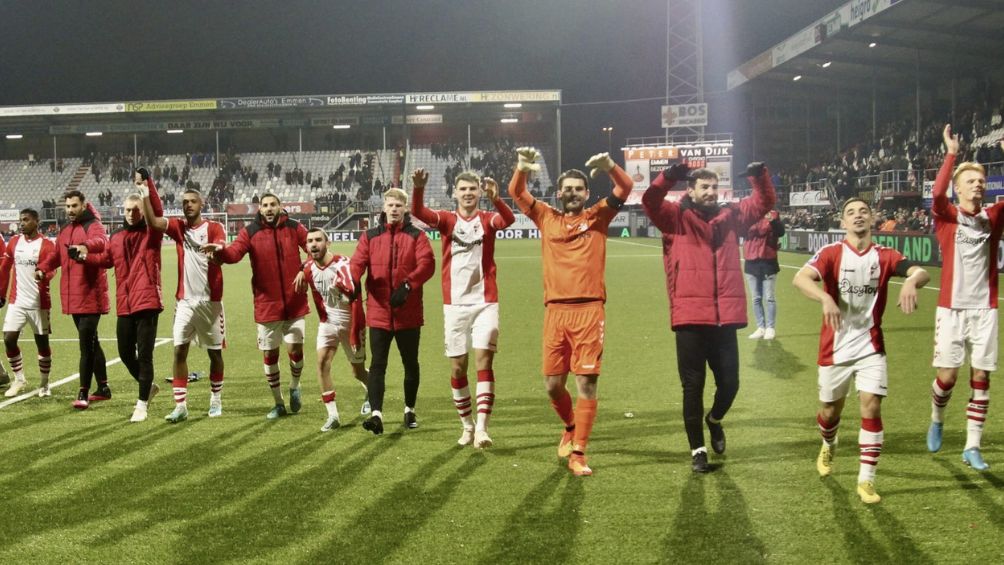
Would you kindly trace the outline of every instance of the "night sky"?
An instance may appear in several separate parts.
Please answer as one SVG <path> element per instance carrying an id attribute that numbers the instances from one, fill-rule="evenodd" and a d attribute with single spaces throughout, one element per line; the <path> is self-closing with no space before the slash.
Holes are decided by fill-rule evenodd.
<path id="1" fill-rule="evenodd" d="M 562 110 L 565 166 L 574 166 L 607 146 L 601 126 L 614 125 L 614 147 L 630 136 L 659 135 L 659 102 L 579 106 L 574 103 L 658 97 L 665 95 L 666 0 L 503 0 L 283 1 L 59 2 L 0 0 L 0 105 L 271 95 L 507 89 L 561 89 L 568 107 Z M 842 4 L 844 0 L 704 0 L 705 89 L 712 104 L 722 97 L 726 72 Z M 713 116 L 710 132 L 733 129 Z"/>

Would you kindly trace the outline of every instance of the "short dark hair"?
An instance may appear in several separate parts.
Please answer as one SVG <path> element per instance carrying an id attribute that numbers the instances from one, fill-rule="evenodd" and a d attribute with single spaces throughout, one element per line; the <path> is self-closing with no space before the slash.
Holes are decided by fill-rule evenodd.
<path id="1" fill-rule="evenodd" d="M 181 193 L 184 194 L 188 193 L 195 194 L 198 196 L 200 200 L 203 200 L 203 196 L 200 190 L 193 188 L 187 188 Z"/>
<path id="2" fill-rule="evenodd" d="M 325 237 L 325 239 L 328 239 L 327 231 L 320 227 L 314 227 L 307 230 L 307 234 L 309 235 L 310 233 L 317 232 L 322 233 Z"/>
<path id="3" fill-rule="evenodd" d="M 36 209 L 31 208 L 27 208 L 20 210 L 19 215 L 27 215 L 31 217 L 36 221 L 40 220 L 39 219 L 39 214 Z"/>
<path id="4" fill-rule="evenodd" d="M 716 181 L 719 180 L 719 175 L 713 170 L 706 168 L 699 168 L 691 171 L 688 176 L 688 187 L 695 187 L 698 180 L 707 180 L 712 179 Z"/>
<path id="5" fill-rule="evenodd" d="M 275 194 L 270 192 L 266 192 L 260 197 L 259 202 L 263 201 L 265 198 L 269 198 L 270 197 L 276 199 L 279 204 L 281 205 L 281 199 Z"/>
<path id="6" fill-rule="evenodd" d="M 86 198 L 82 192 L 78 190 L 69 190 L 64 193 L 63 197 L 64 201 L 71 198 L 79 198 L 82 202 L 86 202 Z"/>
<path id="7" fill-rule="evenodd" d="M 570 178 L 580 179 L 580 180 L 584 181 L 586 189 L 588 190 L 589 184 L 587 175 L 583 171 L 576 169 L 570 169 L 563 172 L 557 179 L 557 185 L 560 190 L 565 179 Z"/>
<path id="8" fill-rule="evenodd" d="M 840 210 L 840 214 L 841 216 L 845 213 L 846 207 L 850 204 L 854 202 L 861 202 L 867 206 L 870 212 L 871 210 L 871 204 L 866 201 L 862 198 L 855 196 L 853 196 L 846 199 L 841 203 Z"/>

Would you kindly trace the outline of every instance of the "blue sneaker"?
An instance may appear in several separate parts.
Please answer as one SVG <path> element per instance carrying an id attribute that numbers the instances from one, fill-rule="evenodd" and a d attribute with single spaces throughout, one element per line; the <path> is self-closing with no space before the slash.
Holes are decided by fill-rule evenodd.
<path id="1" fill-rule="evenodd" d="M 302 406 L 301 393 L 300 388 L 289 388 L 290 398 L 290 409 L 291 413 L 295 414 L 299 412 Z"/>
<path id="2" fill-rule="evenodd" d="M 943 423 L 931 422 L 927 435 L 927 446 L 929 451 L 933 453 L 937 452 L 941 449 L 942 443 L 942 439 Z"/>
<path id="3" fill-rule="evenodd" d="M 287 412 L 285 406 L 281 404 L 273 406 L 273 409 L 265 416 L 269 420 L 275 420 L 279 418 L 287 415 Z"/>
<path id="4" fill-rule="evenodd" d="M 989 469 L 989 466 L 983 459 L 979 448 L 970 448 L 963 451 L 962 456 L 963 462 L 970 466 L 973 470 L 982 471 Z"/>

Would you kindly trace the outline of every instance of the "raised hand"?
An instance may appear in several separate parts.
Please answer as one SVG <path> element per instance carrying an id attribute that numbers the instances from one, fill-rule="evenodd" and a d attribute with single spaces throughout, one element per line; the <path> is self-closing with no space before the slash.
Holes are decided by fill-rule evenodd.
<path id="1" fill-rule="evenodd" d="M 517 154 L 518 158 L 517 169 L 522 172 L 540 171 L 540 165 L 536 162 L 540 157 L 540 153 L 537 149 L 530 147 L 517 148 Z"/>
<path id="2" fill-rule="evenodd" d="M 690 169 L 686 163 L 681 162 L 673 165 L 663 171 L 662 174 L 666 179 L 680 182 L 684 182 L 688 180 Z"/>
<path id="3" fill-rule="evenodd" d="M 592 156 L 586 163 L 586 167 L 590 169 L 590 176 L 594 178 L 601 172 L 609 172 L 616 165 L 608 153 L 604 152 Z"/>
<path id="4" fill-rule="evenodd" d="M 484 190 L 486 195 L 490 201 L 494 201 L 498 198 L 499 192 L 498 185 L 496 181 L 490 177 L 484 177 L 482 181 L 484 185 Z"/>
<path id="5" fill-rule="evenodd" d="M 951 124 L 946 124 L 943 133 L 943 138 L 946 148 L 946 153 L 954 155 L 958 153 L 960 146 L 958 133 L 953 135 Z M 1001 145 L 1004 145 L 1003 141 Z"/>
<path id="6" fill-rule="evenodd" d="M 419 168 L 414 170 L 411 177 L 412 183 L 414 188 L 419 188 L 424 189 L 427 183 L 429 175 L 427 171 L 423 168 Z"/>

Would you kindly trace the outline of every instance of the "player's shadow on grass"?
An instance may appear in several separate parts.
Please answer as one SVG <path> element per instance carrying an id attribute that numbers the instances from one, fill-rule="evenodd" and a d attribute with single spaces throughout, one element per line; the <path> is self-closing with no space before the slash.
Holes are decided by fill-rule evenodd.
<path id="1" fill-rule="evenodd" d="M 769 373 L 773 376 L 784 379 L 789 379 L 806 370 L 807 366 L 802 361 L 800 357 L 788 352 L 778 340 L 758 340 L 752 355 L 752 360 L 747 363 L 752 368 Z"/>
<path id="2" fill-rule="evenodd" d="M 40 441 L 28 443 L 20 447 L 12 448 L 6 448 L 0 461 L 0 478 L 13 471 L 24 472 L 26 467 L 26 462 L 30 461 L 29 466 L 35 464 L 39 459 L 68 447 L 76 446 L 90 441 L 91 439 L 107 435 L 108 427 L 106 423 L 96 423 L 91 425 L 55 436 L 46 436 Z"/>
<path id="3" fill-rule="evenodd" d="M 981 472 L 973 471 L 962 463 L 954 463 L 940 457 L 937 462 L 945 468 L 982 511 L 998 530 L 1004 530 L 1004 507 L 988 494 L 987 490 L 1000 490 L 1004 485 L 1004 481 L 987 471 Z M 985 488 L 977 484 L 979 479 L 985 479 L 993 489 Z"/>
<path id="4" fill-rule="evenodd" d="M 677 513 L 669 535 L 663 539 L 662 562 L 691 562 L 703 555 L 708 561 L 732 563 L 746 563 L 765 562 L 768 551 L 764 543 L 758 536 L 749 515 L 749 509 L 742 492 L 723 467 L 705 476 L 691 473 L 685 481 L 680 497 Z M 718 508 L 709 508 L 706 499 L 706 490 L 717 489 Z"/>
<path id="5" fill-rule="evenodd" d="M 350 520 L 348 527 L 327 536 L 327 541 L 303 561 L 307 563 L 321 563 L 330 561 L 333 555 L 346 562 L 383 562 L 403 546 L 410 536 L 421 530 L 426 521 L 437 514 L 448 502 L 456 490 L 487 460 L 483 456 L 468 457 L 455 469 L 445 474 L 440 470 L 462 451 L 448 447 L 419 467 L 406 467 L 414 470 L 411 474 L 394 484 L 379 497 L 365 506 Z"/>
<path id="6" fill-rule="evenodd" d="M 545 477 L 525 495 L 516 508 L 510 513 L 496 538 L 489 545 L 490 549 L 478 558 L 478 563 L 562 563 L 570 561 L 582 520 L 580 513 L 583 500 L 583 480 L 591 480 L 572 476 L 563 464 Z"/>

